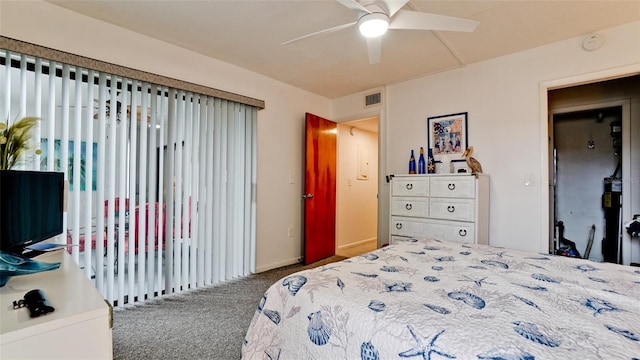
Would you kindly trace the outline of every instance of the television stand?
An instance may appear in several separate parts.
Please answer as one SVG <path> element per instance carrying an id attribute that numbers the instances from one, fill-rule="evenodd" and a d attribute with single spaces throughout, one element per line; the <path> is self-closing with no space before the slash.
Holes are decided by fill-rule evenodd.
<path id="1" fill-rule="evenodd" d="M 75 359 L 112 359 L 112 319 L 111 308 L 91 282 L 82 272 L 65 250 L 58 250 L 37 256 L 35 260 L 45 262 L 62 262 L 59 269 L 31 274 L 11 277 L 6 285 L 0 289 L 0 352 L 2 358 L 21 359 L 54 358 Z M 35 289 L 42 290 L 50 304 L 55 308 L 54 312 L 31 319 L 28 308 L 13 309 L 13 302 L 22 299 L 26 293 Z"/>

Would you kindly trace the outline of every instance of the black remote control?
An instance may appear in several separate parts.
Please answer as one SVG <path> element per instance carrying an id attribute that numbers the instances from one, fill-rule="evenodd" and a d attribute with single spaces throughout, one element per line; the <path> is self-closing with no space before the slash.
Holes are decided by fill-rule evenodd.
<path id="1" fill-rule="evenodd" d="M 36 289 L 28 292 L 24 295 L 24 305 L 29 309 L 30 313 L 30 317 L 34 318 L 43 315 L 53 312 L 55 310 L 48 301 L 45 297 L 44 293 L 40 289 Z"/>

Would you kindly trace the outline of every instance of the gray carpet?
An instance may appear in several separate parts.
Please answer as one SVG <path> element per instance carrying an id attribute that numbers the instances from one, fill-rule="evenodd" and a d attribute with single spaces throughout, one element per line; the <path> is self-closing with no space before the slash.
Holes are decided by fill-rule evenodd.
<path id="1" fill-rule="evenodd" d="M 257 305 L 266 289 L 277 280 L 294 272 L 344 259 L 344 257 L 335 256 L 310 265 L 292 265 L 213 286 L 171 295 L 139 305 L 127 305 L 113 310 L 113 358 L 119 360 L 138 359 L 214 359 L 218 360 L 239 359 L 242 342 Z"/>

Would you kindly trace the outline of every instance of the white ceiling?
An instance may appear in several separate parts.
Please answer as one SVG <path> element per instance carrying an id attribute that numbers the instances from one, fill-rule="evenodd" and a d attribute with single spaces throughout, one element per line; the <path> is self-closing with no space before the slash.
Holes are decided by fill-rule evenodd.
<path id="1" fill-rule="evenodd" d="M 274 1 L 166 0 L 160 1 L 138 0 L 117 1 L 107 0 L 52 0 L 54 4 L 182 47 L 250 70 L 329 98 L 334 98 L 438 72 L 578 36 L 585 36 L 603 29 L 640 20 L 640 0 L 612 1 L 558 1 L 483 1 L 433 1 L 411 0 L 404 9 L 472 19 L 481 23 L 473 33 L 391 30 L 383 36 L 381 63 L 369 65 L 366 44 L 356 27 L 308 38 L 283 46 L 282 42 L 327 28 L 355 21 L 358 13 L 332 0 L 311 1 L 307 0 Z"/>

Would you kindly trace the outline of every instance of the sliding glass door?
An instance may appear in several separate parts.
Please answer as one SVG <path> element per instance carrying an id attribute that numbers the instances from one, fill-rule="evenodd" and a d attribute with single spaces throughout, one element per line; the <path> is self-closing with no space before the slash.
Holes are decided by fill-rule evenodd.
<path id="1" fill-rule="evenodd" d="M 0 99 L 0 113 L 9 125 L 24 116 L 38 116 L 41 120 L 33 135 L 33 148 L 40 148 L 43 153 L 27 152 L 19 168 L 64 172 L 68 185 L 68 195 L 64 233 L 55 240 L 70 244 L 69 253 L 110 303 L 116 306 L 219 282 L 251 273 L 255 265 L 256 107 L 217 97 L 137 79 L 0 49 L 0 82 L 3 95 Z"/>

